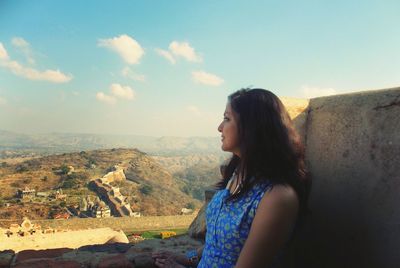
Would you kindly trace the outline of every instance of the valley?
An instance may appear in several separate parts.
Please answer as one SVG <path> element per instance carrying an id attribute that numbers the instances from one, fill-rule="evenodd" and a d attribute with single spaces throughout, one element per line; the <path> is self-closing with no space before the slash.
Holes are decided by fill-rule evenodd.
<path id="1" fill-rule="evenodd" d="M 3 150 L 3 157 L 0 161 L 0 219 L 21 219 L 28 216 L 32 220 L 83 217 L 96 217 L 119 216 L 115 208 L 110 207 L 110 199 L 91 186 L 97 180 L 119 168 L 123 171 L 123 178 L 109 182 L 109 189 L 110 193 L 119 195 L 122 200 L 118 201 L 131 211 L 126 215 L 145 216 L 176 215 L 199 209 L 204 198 L 204 189 L 214 184 L 220 178 L 219 167 L 226 155 L 203 152 L 198 154 L 174 153 L 169 156 L 164 154 L 150 155 L 136 149 L 120 148 L 115 148 L 55 154 L 36 152 L 26 154 L 24 150 L 9 150 L 6 158 Z"/>

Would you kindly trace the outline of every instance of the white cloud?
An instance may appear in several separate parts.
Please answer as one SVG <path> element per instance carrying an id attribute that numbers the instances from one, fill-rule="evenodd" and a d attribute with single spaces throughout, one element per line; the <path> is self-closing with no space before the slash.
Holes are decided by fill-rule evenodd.
<path id="1" fill-rule="evenodd" d="M 26 67 L 22 65 L 15 61 L 2 61 L 4 62 L 0 62 L 0 66 L 2 66 L 8 69 L 16 75 L 19 76 L 32 80 L 39 80 L 52 82 L 57 83 L 64 83 L 70 81 L 72 78 L 72 76 L 64 74 L 59 70 L 51 70 L 39 71 L 35 69 L 28 67 Z"/>
<path id="2" fill-rule="evenodd" d="M 12 44 L 19 49 L 20 49 L 27 59 L 28 63 L 33 64 L 35 63 L 35 60 L 33 58 L 32 54 L 33 54 L 29 43 L 27 41 L 20 37 L 14 37 L 12 40 Z"/>
<path id="3" fill-rule="evenodd" d="M 63 73 L 59 70 L 51 70 L 39 71 L 33 68 L 24 66 L 16 61 L 11 60 L 8 55 L 3 45 L 0 42 L 0 67 L 3 67 L 9 70 L 16 75 L 22 77 L 32 80 L 38 80 L 47 81 L 55 83 L 62 83 L 70 81 L 73 77 L 71 75 L 67 75 Z"/>
<path id="4" fill-rule="evenodd" d="M 224 81 L 223 79 L 213 74 L 208 73 L 203 71 L 193 71 L 192 74 L 192 78 L 195 82 L 211 86 L 217 86 L 221 85 Z"/>
<path id="5" fill-rule="evenodd" d="M 119 84 L 112 84 L 110 87 L 112 94 L 116 97 L 124 99 L 133 100 L 135 96 L 135 94 L 133 90 L 128 86 L 123 86 Z"/>
<path id="6" fill-rule="evenodd" d="M 157 48 L 154 50 L 161 56 L 168 60 L 171 64 L 175 64 L 176 62 L 176 61 L 172 54 L 171 53 L 171 52 Z"/>
<path id="7" fill-rule="evenodd" d="M 113 105 L 114 104 L 116 103 L 116 98 L 113 96 L 107 95 L 102 92 L 98 92 L 96 95 L 96 99 L 102 102 Z"/>
<path id="8" fill-rule="evenodd" d="M 8 60 L 9 58 L 8 54 L 2 43 L 0 41 L 0 60 Z"/>
<path id="9" fill-rule="evenodd" d="M 333 95 L 338 94 L 338 93 L 335 89 L 331 88 L 309 87 L 311 86 L 305 85 L 301 87 L 301 92 L 304 98 L 313 98 L 317 97 Z"/>
<path id="10" fill-rule="evenodd" d="M 201 112 L 200 112 L 199 108 L 193 105 L 190 105 L 186 107 L 186 110 L 197 116 L 201 116 Z"/>
<path id="11" fill-rule="evenodd" d="M 22 38 L 20 37 L 14 37 L 12 40 L 12 44 L 17 47 L 28 47 L 30 46 L 28 42 Z"/>
<path id="12" fill-rule="evenodd" d="M 194 48 L 190 46 L 191 45 L 187 42 L 182 42 L 174 41 L 170 43 L 169 48 L 172 53 L 176 56 L 179 56 L 184 58 L 189 61 L 194 62 L 201 62 L 202 58 L 196 53 Z"/>
<path id="13" fill-rule="evenodd" d="M 108 39 L 99 39 L 98 45 L 102 47 L 106 47 L 118 53 L 122 58 L 125 61 L 129 64 L 138 64 L 141 58 L 144 54 L 144 50 L 136 40 L 127 35 L 120 35 L 120 36 Z"/>
<path id="14" fill-rule="evenodd" d="M 122 69 L 121 73 L 123 77 L 129 78 L 137 81 L 144 82 L 146 81 L 146 79 L 145 75 L 141 74 L 138 74 L 132 71 L 129 67 L 126 67 Z"/>
<path id="15" fill-rule="evenodd" d="M 123 86 L 119 84 L 115 83 L 110 85 L 110 87 L 111 95 L 108 95 L 102 92 L 98 92 L 96 95 L 96 99 L 102 102 L 113 105 L 117 103 L 117 98 L 122 99 L 133 100 L 135 97 L 135 93 L 133 89 L 128 86 Z"/>

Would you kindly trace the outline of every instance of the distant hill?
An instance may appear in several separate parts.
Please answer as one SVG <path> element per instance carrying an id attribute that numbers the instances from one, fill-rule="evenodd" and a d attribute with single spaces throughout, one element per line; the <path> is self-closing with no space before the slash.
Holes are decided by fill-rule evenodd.
<path id="1" fill-rule="evenodd" d="M 160 155 L 185 154 L 199 154 L 220 153 L 220 137 L 155 137 L 132 135 L 113 135 L 62 133 L 32 134 L 23 134 L 4 130 L 0 130 L 0 157 L 4 158 L 13 154 L 15 151 L 29 153 L 46 154 L 50 154 L 88 150 L 119 148 L 137 148 L 143 152 Z"/>
<path id="2" fill-rule="evenodd" d="M 4 203 L 10 203 L 21 209 L 31 218 L 47 217 L 46 213 L 61 206 L 78 206 L 82 196 L 89 195 L 93 197 L 97 195 L 88 189 L 87 185 L 90 180 L 101 177 L 118 164 L 123 168 L 128 180 L 114 184 L 119 187 L 122 194 L 126 196 L 134 211 L 138 211 L 145 215 L 177 215 L 184 206 L 200 207 L 200 202 L 181 190 L 185 184 L 182 180 L 171 175 L 167 170 L 146 154 L 136 149 L 104 149 L 102 150 L 84 151 L 73 153 L 66 153 L 31 159 L 14 164 L 0 163 L 0 186 L 2 190 L 0 194 L 0 218 L 4 216 L 3 212 L 8 211 L 7 217 L 23 216 L 15 211 L 11 212 L 4 207 Z M 18 203 L 14 197 L 16 191 L 25 187 L 29 187 L 41 192 L 50 192 L 61 187 L 68 197 L 66 203 L 35 199 L 31 202 Z M 73 171 L 68 173 L 66 167 L 72 167 Z M 36 211 L 40 212 L 40 215 L 35 215 Z"/>
<path id="3" fill-rule="evenodd" d="M 221 179 L 220 166 L 231 154 L 224 154 L 218 154 L 198 155 L 198 154 L 178 156 L 152 156 L 156 161 L 180 181 L 184 183 L 184 187 L 180 189 L 184 192 L 199 200 L 204 201 L 204 189 L 214 185 Z"/>

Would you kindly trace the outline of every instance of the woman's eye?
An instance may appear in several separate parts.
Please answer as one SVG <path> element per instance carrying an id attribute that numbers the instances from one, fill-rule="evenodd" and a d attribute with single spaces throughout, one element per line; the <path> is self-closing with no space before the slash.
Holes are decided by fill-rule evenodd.
<path id="1" fill-rule="evenodd" d="M 225 121 L 229 121 L 229 118 L 228 117 L 224 117 L 223 120 Z"/>

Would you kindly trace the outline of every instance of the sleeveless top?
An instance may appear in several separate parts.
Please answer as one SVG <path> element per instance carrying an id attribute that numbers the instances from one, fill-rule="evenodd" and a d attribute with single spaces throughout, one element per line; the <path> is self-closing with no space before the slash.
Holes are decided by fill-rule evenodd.
<path id="1" fill-rule="evenodd" d="M 207 207 L 206 212 L 206 237 L 203 252 L 198 267 L 204 268 L 215 267 L 221 268 L 226 267 L 234 267 L 237 261 L 242 248 L 249 234 L 251 225 L 255 215 L 257 207 L 265 192 L 271 189 L 274 185 L 269 181 L 264 181 L 256 184 L 246 193 L 237 199 L 226 201 L 231 194 L 229 190 L 225 189 L 217 191 Z M 273 266 L 275 267 L 276 259 Z"/>

